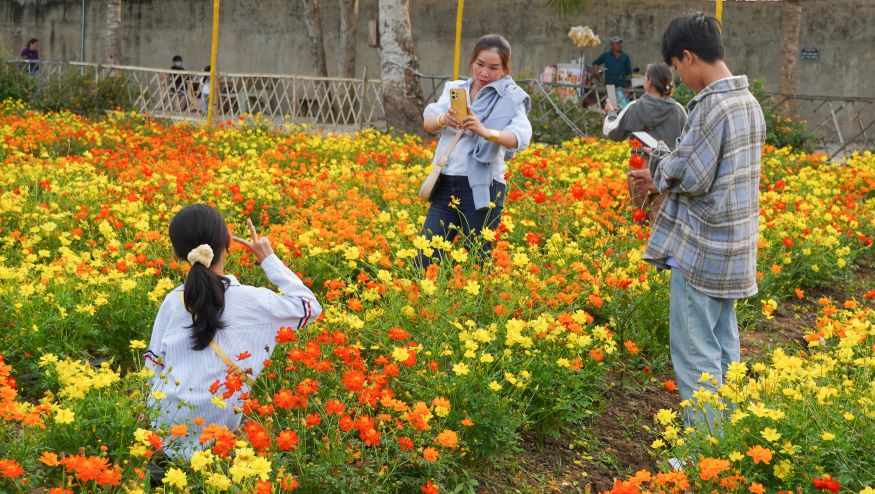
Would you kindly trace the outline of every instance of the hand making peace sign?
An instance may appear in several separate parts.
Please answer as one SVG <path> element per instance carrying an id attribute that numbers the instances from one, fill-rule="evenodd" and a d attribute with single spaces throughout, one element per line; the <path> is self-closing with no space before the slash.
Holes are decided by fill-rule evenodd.
<path id="1" fill-rule="evenodd" d="M 251 219 L 247 219 L 247 223 L 251 234 L 251 241 L 250 241 L 234 236 L 233 240 L 247 247 L 254 253 L 259 264 L 265 259 L 274 253 L 268 237 L 260 237 L 257 233 Z"/>

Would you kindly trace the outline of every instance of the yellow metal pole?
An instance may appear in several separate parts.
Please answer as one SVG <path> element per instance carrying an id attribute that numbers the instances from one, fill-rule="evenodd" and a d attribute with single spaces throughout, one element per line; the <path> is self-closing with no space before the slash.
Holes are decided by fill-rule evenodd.
<path id="1" fill-rule="evenodd" d="M 213 121 L 214 103 L 215 96 L 218 89 L 216 84 L 217 56 L 219 29 L 219 14 L 220 0 L 214 0 L 213 5 L 213 15 L 212 38 L 210 62 L 210 89 L 208 97 L 207 126 L 210 127 Z"/>
<path id="2" fill-rule="evenodd" d="M 454 61 L 453 80 L 458 79 L 459 75 L 460 54 L 461 46 L 461 40 L 462 24 L 464 0 L 458 0 L 457 14 L 456 29 L 455 46 Z"/>
<path id="3" fill-rule="evenodd" d="M 718 21 L 722 24 L 722 22 L 723 0 L 716 0 L 716 9 L 715 16 Z"/>

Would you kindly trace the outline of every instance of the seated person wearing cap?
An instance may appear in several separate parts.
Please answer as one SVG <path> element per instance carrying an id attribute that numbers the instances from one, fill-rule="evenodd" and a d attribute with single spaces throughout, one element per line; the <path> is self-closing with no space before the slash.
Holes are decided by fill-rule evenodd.
<path id="1" fill-rule="evenodd" d="M 606 74 L 605 81 L 605 85 L 613 85 L 624 88 L 630 86 L 630 76 L 632 72 L 630 57 L 622 51 L 622 38 L 615 36 L 610 39 L 611 49 L 601 54 L 593 63 L 593 65 L 604 65 Z"/>

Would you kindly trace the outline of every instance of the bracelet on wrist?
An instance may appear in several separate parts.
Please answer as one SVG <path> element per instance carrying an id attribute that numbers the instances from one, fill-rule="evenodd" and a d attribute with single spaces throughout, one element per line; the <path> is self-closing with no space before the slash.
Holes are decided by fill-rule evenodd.
<path id="1" fill-rule="evenodd" d="M 497 130 L 492 129 L 488 129 L 487 141 L 488 140 L 492 142 L 497 142 L 500 136 L 500 132 Z"/>
<path id="2" fill-rule="evenodd" d="M 444 128 L 447 124 L 446 119 L 446 114 L 440 114 L 438 117 L 438 124 L 440 128 Z"/>

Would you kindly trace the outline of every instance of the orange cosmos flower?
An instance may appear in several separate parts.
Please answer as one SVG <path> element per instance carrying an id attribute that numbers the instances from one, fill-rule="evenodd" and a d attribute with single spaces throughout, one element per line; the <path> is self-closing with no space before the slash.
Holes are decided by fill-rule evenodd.
<path id="1" fill-rule="evenodd" d="M 170 432 L 171 436 L 176 437 L 183 437 L 188 435 L 188 429 L 187 425 L 175 425 L 170 427 Z"/>
<path id="2" fill-rule="evenodd" d="M 458 438 L 456 432 L 449 430 L 443 430 L 435 439 L 436 443 L 444 447 L 449 448 L 458 448 Z"/>
<path id="3" fill-rule="evenodd" d="M 58 459 L 57 454 L 48 451 L 44 451 L 40 457 L 39 460 L 46 465 L 51 467 L 59 465 L 60 463 Z"/>
<path id="4" fill-rule="evenodd" d="M 752 458 L 755 464 L 760 463 L 769 464 L 772 458 L 773 453 L 770 449 L 766 448 L 757 445 L 752 447 L 747 451 L 747 455 Z"/>
<path id="5" fill-rule="evenodd" d="M 435 449 L 431 447 L 428 447 L 423 450 L 423 458 L 429 462 L 433 462 L 437 461 L 439 456 L 439 452 Z"/>
<path id="6" fill-rule="evenodd" d="M 729 469 L 731 465 L 728 460 L 711 458 L 703 458 L 699 466 L 700 478 L 707 481 L 716 478 L 721 473 Z"/>

